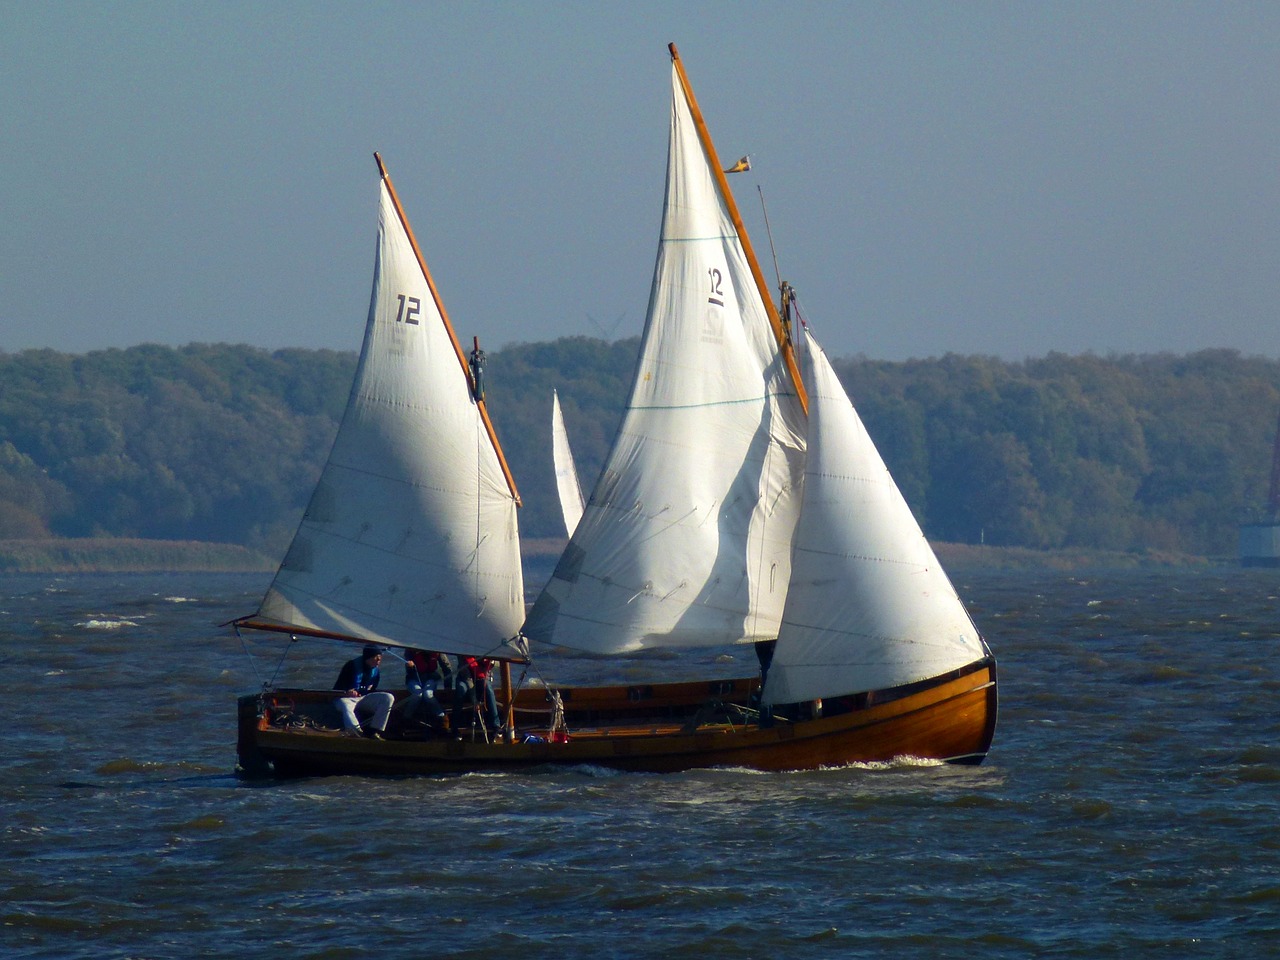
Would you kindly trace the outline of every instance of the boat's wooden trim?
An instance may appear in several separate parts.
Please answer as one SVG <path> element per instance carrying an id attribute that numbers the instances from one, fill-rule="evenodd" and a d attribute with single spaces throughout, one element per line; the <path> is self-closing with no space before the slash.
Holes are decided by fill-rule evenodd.
<path id="1" fill-rule="evenodd" d="M 445 306 L 390 178 L 379 154 L 375 152 L 374 156 L 382 179 L 386 186 L 402 226 L 405 231 L 459 361 L 469 389 L 475 401 L 491 443 L 498 459 L 512 497 L 519 507 L 522 503 L 513 475 L 506 460 L 494 427 L 490 419 L 485 401 L 476 394 L 476 388 L 467 358 L 450 320 Z"/>
<path id="2" fill-rule="evenodd" d="M 667 772 L 713 766 L 738 766 L 763 770 L 804 770 L 909 756 L 974 764 L 985 757 L 994 733 L 996 706 L 995 664 L 988 658 L 939 679 L 864 698 L 869 702 L 841 714 L 762 727 L 725 718 L 705 721 L 670 719 L 646 723 L 633 719 L 591 727 L 571 724 L 570 742 L 486 743 L 478 740 L 370 741 L 311 731 L 298 732 L 271 727 L 263 709 L 251 710 L 244 703 L 261 703 L 261 697 L 243 698 L 241 706 L 241 744 L 251 746 L 250 757 L 262 756 L 284 775 L 324 773 L 423 774 L 524 768 L 549 764 L 595 765 L 634 771 Z M 702 687 L 704 699 L 707 683 L 656 685 L 651 703 L 688 707 L 695 688 Z M 572 701 L 627 708 L 617 697 L 633 687 L 573 688 Z M 330 692 L 282 691 L 277 697 L 331 699 Z M 518 698 L 534 708 L 541 691 L 522 691 Z"/>
<path id="3" fill-rule="evenodd" d="M 376 645 L 384 648 L 397 645 L 364 637 L 304 627 L 272 620 L 262 620 L 255 614 L 244 616 L 221 625 L 233 627 L 237 630 L 246 629 L 285 634 L 297 637 L 302 636 L 315 638 L 336 640 L 366 645 Z M 527 657 L 511 656 L 504 656 L 497 651 L 491 651 L 485 655 L 489 659 L 497 661 L 505 665 L 505 669 L 509 671 L 511 663 L 526 664 L 530 662 Z"/>
<path id="4" fill-rule="evenodd" d="M 782 322 L 728 182 L 727 178 L 675 45 L 670 42 L 669 51 L 678 75 L 700 140 L 709 159 L 711 168 L 742 246 L 768 316 L 769 321 L 803 410 L 807 415 L 808 409 L 807 393 L 799 372 L 789 332 Z"/>
<path id="5" fill-rule="evenodd" d="M 248 615 L 229 622 L 230 625 L 238 629 L 248 629 L 317 638 L 339 640 L 348 642 L 368 644 L 374 642 L 362 637 L 338 633 L 268 620 L 259 619 L 256 615 Z"/>

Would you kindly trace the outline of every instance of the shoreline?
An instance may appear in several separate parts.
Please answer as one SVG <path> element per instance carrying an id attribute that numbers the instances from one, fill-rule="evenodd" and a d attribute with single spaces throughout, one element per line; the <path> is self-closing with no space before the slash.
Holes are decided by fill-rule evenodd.
<path id="1" fill-rule="evenodd" d="M 202 572 L 274 572 L 279 561 L 239 545 L 193 541 L 162 541 L 125 538 L 51 538 L 35 540 L 0 540 L 0 574 Z M 1237 564 L 1236 558 L 1214 558 L 1153 550 L 1131 553 L 1080 548 L 1052 550 L 934 542 L 933 548 L 947 571 L 996 570 L 1153 569 L 1194 569 Z M 564 538 L 529 539 L 521 545 L 525 564 L 553 565 L 565 545 Z"/>
<path id="2" fill-rule="evenodd" d="M 35 540 L 0 540 L 0 574 L 118 573 L 207 572 L 271 572 L 277 563 L 258 553 L 240 545 L 194 541 L 166 541 L 123 538 L 48 538 Z"/>

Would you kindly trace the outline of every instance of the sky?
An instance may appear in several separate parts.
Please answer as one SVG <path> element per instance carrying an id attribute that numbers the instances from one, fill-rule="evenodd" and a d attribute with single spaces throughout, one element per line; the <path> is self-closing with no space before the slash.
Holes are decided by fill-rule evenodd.
<path id="1" fill-rule="evenodd" d="M 146 343 L 213 343 L 358 350 L 367 311 L 377 217 L 376 149 L 382 154 L 459 336 L 491 348 L 574 335 L 623 338 L 642 329 L 660 224 L 670 105 L 669 41 L 676 43 L 722 160 L 751 155 L 753 170 L 730 179 L 767 277 L 775 275 L 762 205 L 779 266 L 831 354 L 897 361 L 961 352 L 1018 360 L 1054 352 L 1103 355 L 1225 348 L 1280 357 L 1280 4 L 1229 2 L 649 2 L 641 3 L 55 2 L 0 0 L 0 352 L 45 348 L 74 353 Z"/>

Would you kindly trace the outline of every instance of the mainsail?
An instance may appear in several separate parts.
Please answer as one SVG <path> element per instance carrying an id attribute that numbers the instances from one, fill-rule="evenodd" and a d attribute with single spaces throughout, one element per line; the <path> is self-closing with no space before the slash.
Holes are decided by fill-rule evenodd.
<path id="1" fill-rule="evenodd" d="M 515 492 L 490 434 L 482 403 L 475 400 L 460 350 L 384 172 L 372 296 L 358 368 L 340 428 L 297 533 L 256 615 L 241 624 L 468 654 L 491 653 L 518 632 L 524 611 Z"/>
<path id="2" fill-rule="evenodd" d="M 552 420 L 553 458 L 557 489 L 567 534 L 572 535 L 578 524 L 584 511 L 583 496 L 557 393 L 553 390 Z"/>
<path id="3" fill-rule="evenodd" d="M 603 654 L 659 646 L 704 646 L 775 637 L 785 600 L 803 467 L 804 412 L 772 331 L 769 316 L 724 193 L 718 162 L 699 137 L 690 100 L 673 57 L 673 98 L 666 194 L 659 248 L 634 384 L 619 432 L 569 545 L 530 614 L 524 633 L 532 640 Z"/>
<path id="4" fill-rule="evenodd" d="M 800 363 L 809 398 L 809 424 L 803 502 L 797 530 L 789 593 L 763 697 L 764 703 L 787 703 L 893 687 L 941 675 L 986 656 L 984 644 L 818 343 L 809 335 L 801 335 Z"/>

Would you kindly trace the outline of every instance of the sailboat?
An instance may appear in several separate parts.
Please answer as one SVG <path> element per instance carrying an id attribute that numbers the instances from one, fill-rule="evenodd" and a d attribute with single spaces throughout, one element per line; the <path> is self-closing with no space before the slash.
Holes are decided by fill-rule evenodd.
<path id="1" fill-rule="evenodd" d="M 379 172 L 380 204 L 373 285 L 362 348 L 349 398 L 335 440 L 294 538 L 256 613 L 233 621 L 236 629 L 496 658 L 507 664 L 524 656 L 517 637 L 525 610 L 517 515 L 520 497 L 483 399 L 479 343 L 468 357 L 460 344 L 381 157 L 375 154 Z M 292 734 L 324 728 L 314 720 L 333 699 L 332 692 L 270 691 L 240 699 L 239 752 L 242 769 L 308 769 L 308 756 L 333 752 L 334 745 Z M 287 711 L 296 723 L 279 723 Z"/>
<path id="2" fill-rule="evenodd" d="M 552 439 L 553 461 L 557 490 L 567 535 L 572 535 L 584 511 L 584 499 L 557 392 L 553 389 L 552 408 Z"/>
<path id="3" fill-rule="evenodd" d="M 267 691 L 240 700 L 241 765 L 270 766 L 277 773 L 425 773 L 575 764 L 658 772 L 722 765 L 768 770 L 798 770 L 911 757 L 962 763 L 981 763 L 993 741 L 997 704 L 996 662 L 930 548 L 785 284 L 775 307 L 675 46 L 671 44 L 672 102 L 666 197 L 650 300 L 631 394 L 614 443 L 555 569 L 520 627 L 508 613 L 466 641 L 413 619 L 415 633 L 397 634 L 402 625 L 327 616 L 332 576 L 315 575 L 316 598 L 292 604 L 330 635 L 463 653 L 481 648 L 505 664 L 571 657 L 626 664 L 670 665 L 680 657 L 709 670 L 696 679 L 625 681 L 606 686 L 532 685 L 513 689 L 506 671 L 500 701 L 510 722 L 501 738 L 351 740 L 330 735 L 311 720 L 333 692 Z M 290 599 L 286 561 L 252 626 L 269 620 L 286 632 L 298 618 L 273 604 L 273 592 Z M 754 651 L 760 668 L 724 676 L 714 670 L 727 651 Z M 514 519 L 482 510 L 475 540 L 489 544 L 488 524 L 514 540 Z M 475 613 L 498 599 L 490 589 L 457 588 Z M 476 402 L 463 377 L 456 392 L 465 405 Z M 496 498 L 508 506 L 516 500 L 513 483 Z M 471 568 L 451 570 L 472 584 Z"/>

